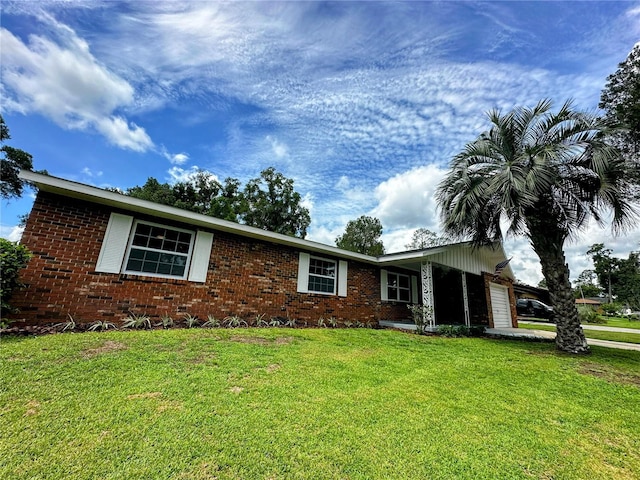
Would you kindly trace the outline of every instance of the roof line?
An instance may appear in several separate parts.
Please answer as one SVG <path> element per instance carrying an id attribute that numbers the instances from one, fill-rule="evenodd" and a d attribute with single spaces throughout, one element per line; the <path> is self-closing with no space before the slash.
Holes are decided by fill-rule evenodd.
<path id="1" fill-rule="evenodd" d="M 159 217 L 256 239 L 299 248 L 318 253 L 328 254 L 376 265 L 382 265 L 403 260 L 418 260 L 440 252 L 449 246 L 467 244 L 471 242 L 460 242 L 417 250 L 382 255 L 378 257 L 353 252 L 317 242 L 281 234 L 178 208 L 144 200 L 81 183 L 56 177 L 51 175 L 22 170 L 19 174 L 20 178 L 36 186 L 41 190 L 66 196 L 126 210 L 153 215 Z"/>

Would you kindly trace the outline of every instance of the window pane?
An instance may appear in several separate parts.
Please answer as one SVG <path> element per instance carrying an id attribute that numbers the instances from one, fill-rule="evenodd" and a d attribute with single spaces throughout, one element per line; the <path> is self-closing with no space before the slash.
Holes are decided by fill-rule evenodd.
<path id="1" fill-rule="evenodd" d="M 131 258 L 127 264 L 126 270 L 133 271 L 141 271 L 142 269 L 142 261 L 140 260 L 131 260 Z"/>
<path id="2" fill-rule="evenodd" d="M 408 276 L 400 275 L 398 276 L 399 282 L 399 286 L 403 288 L 409 288 L 409 278 Z"/>
<path id="3" fill-rule="evenodd" d="M 309 275 L 308 290 L 313 292 L 330 293 L 334 293 L 334 281 L 332 278 L 328 278 Z"/>
<path id="4" fill-rule="evenodd" d="M 134 249 L 132 247 L 129 258 L 132 259 L 144 259 L 145 252 L 144 250 Z"/>
<path id="5" fill-rule="evenodd" d="M 133 245 L 146 247 L 148 242 L 148 237 L 149 236 L 136 234 L 134 237 L 133 241 Z"/>
<path id="6" fill-rule="evenodd" d="M 160 263 L 158 266 L 157 272 L 155 273 L 164 274 L 171 274 L 172 266 L 171 264 L 164 263 Z"/>
<path id="7" fill-rule="evenodd" d="M 189 252 L 189 248 L 190 244 L 188 243 L 179 243 L 176 245 L 176 249 L 175 251 L 179 253 L 185 253 L 185 254 Z"/>
<path id="8" fill-rule="evenodd" d="M 150 237 L 148 245 L 149 248 L 158 249 L 162 249 L 163 239 L 154 237 Z"/>
<path id="9" fill-rule="evenodd" d="M 391 286 L 389 286 L 388 289 L 388 294 L 387 296 L 389 300 L 397 300 L 397 290 L 395 287 Z"/>
<path id="10" fill-rule="evenodd" d="M 156 271 L 157 267 L 157 263 L 155 262 L 144 262 L 142 268 L 142 272 L 149 273 L 157 273 Z"/>
<path id="11" fill-rule="evenodd" d="M 399 299 L 400 301 L 404 301 L 408 302 L 410 299 L 410 291 L 408 290 L 402 289 L 398 291 L 400 296 Z"/>
<path id="12" fill-rule="evenodd" d="M 152 261 L 156 262 L 158 261 L 160 256 L 160 252 L 150 251 L 146 251 L 145 254 L 145 260 L 148 261 Z"/>
<path id="13" fill-rule="evenodd" d="M 184 276 L 185 270 L 185 265 L 182 265 L 174 264 L 171 270 L 171 275 L 182 276 Z"/>
<path id="14" fill-rule="evenodd" d="M 167 230 L 165 236 L 165 238 L 166 240 L 177 241 L 179 236 L 179 232 L 172 230 Z"/>

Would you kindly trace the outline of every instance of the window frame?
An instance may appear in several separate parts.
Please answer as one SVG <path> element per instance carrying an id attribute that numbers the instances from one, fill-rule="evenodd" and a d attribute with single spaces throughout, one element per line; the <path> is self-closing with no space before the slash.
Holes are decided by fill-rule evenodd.
<path id="1" fill-rule="evenodd" d="M 309 264 L 307 270 L 307 292 L 309 293 L 325 295 L 336 295 L 338 283 L 339 270 L 339 262 L 333 259 L 326 258 L 313 255 L 309 255 Z M 311 272 L 312 264 L 312 260 L 317 260 L 334 264 L 334 276 L 332 277 L 320 275 Z M 333 290 L 330 292 L 313 290 L 310 288 L 311 276 L 322 278 L 331 278 L 333 281 Z"/>
<path id="2" fill-rule="evenodd" d="M 386 287 L 387 291 L 387 300 L 393 302 L 412 303 L 412 283 L 411 276 L 406 274 L 391 271 L 387 271 L 387 283 Z M 406 278 L 407 283 L 408 287 L 400 287 L 400 277 Z M 408 299 L 406 300 L 401 299 L 399 294 L 401 290 L 407 292 Z M 389 289 L 392 288 L 396 290 L 396 297 L 392 299 L 389 293 Z M 391 277 L 394 276 L 397 278 L 397 285 L 395 286 L 391 285 Z"/>
<path id="3" fill-rule="evenodd" d="M 150 277 L 163 278 L 179 280 L 187 280 L 189 276 L 191 262 L 194 251 L 194 246 L 197 234 L 195 231 L 177 227 L 138 219 L 134 219 L 130 232 L 125 253 L 122 264 L 122 273 Z M 185 257 L 185 263 L 184 272 L 182 276 L 168 274 L 130 270 L 127 269 L 132 249 L 164 253 L 168 254 L 177 255 Z M 141 224 L 173 231 L 190 234 L 189 250 L 186 254 L 171 251 L 133 245 L 137 228 Z"/>

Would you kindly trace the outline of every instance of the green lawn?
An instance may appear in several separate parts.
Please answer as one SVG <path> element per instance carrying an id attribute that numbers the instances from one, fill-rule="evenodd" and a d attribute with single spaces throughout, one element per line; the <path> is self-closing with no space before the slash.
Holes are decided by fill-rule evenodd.
<path id="1" fill-rule="evenodd" d="M 640 330 L 640 321 L 636 320 L 631 320 L 621 317 L 603 317 L 606 319 L 606 323 L 602 324 L 607 326 L 627 328 L 638 329 Z"/>
<path id="2" fill-rule="evenodd" d="M 577 357 L 556 353 L 553 344 L 481 339 L 451 339 L 365 329 L 262 329 L 223 330 L 132 331 L 0 338 L 0 478 L 23 479 L 438 479 L 640 479 L 640 353 L 594 347 L 591 356 Z"/>
<path id="3" fill-rule="evenodd" d="M 589 338 L 622 342 L 631 343 L 640 343 L 640 331 L 637 333 L 633 333 L 613 332 L 583 329 L 585 336 Z M 556 331 L 556 327 L 551 325 L 547 325 L 527 324 L 519 323 L 519 328 L 530 329 L 535 330 Z"/>

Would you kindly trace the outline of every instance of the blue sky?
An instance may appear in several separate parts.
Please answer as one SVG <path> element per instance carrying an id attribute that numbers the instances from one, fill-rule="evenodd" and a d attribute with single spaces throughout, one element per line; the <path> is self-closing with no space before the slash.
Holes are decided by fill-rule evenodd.
<path id="1" fill-rule="evenodd" d="M 580 109 L 595 110 L 607 76 L 614 72 L 640 38 L 640 2 L 288 2 L 196 2 L 2 1 L 0 108 L 13 138 L 7 143 L 32 153 L 35 167 L 53 175 L 98 186 L 127 187 L 143 184 L 149 175 L 168 182 L 186 178 L 198 168 L 209 170 L 221 179 L 234 176 L 244 182 L 271 165 L 293 179 L 313 218 L 307 238 L 332 245 L 349 220 L 368 214 L 380 219 L 384 228 L 383 240 L 388 252 L 401 251 L 417 227 L 440 231 L 437 208 L 432 196 L 452 157 L 488 127 L 485 112 L 493 108 L 508 109 L 550 96 L 558 106 L 570 97 Z M 592 243 L 604 242 L 622 257 L 640 246 L 640 227 L 619 238 L 612 238 L 609 230 L 592 226 L 566 247 L 573 278 L 591 264 L 583 254 Z M 525 239 L 509 239 L 505 245 L 517 278 L 534 285 L 542 278 L 538 261 Z M 30 210 L 32 194 L 20 199 L 2 203 L 1 236 L 16 238 L 18 217 Z"/>

